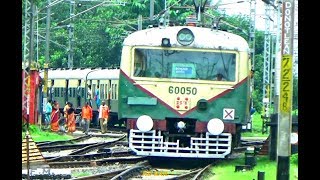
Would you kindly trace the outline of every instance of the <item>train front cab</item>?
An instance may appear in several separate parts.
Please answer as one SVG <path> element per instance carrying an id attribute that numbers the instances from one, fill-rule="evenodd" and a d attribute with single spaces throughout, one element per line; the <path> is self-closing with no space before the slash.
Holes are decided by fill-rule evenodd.
<path id="1" fill-rule="evenodd" d="M 207 121 L 199 121 L 195 118 L 170 118 L 170 116 L 164 116 L 164 118 L 152 118 L 149 116 L 140 116 L 137 114 L 133 115 L 138 118 L 127 119 L 127 127 L 129 130 L 129 146 L 137 155 L 150 156 L 184 157 L 213 158 L 225 158 L 226 155 L 230 154 L 232 147 L 240 142 L 241 122 L 236 124 L 229 121 L 222 121 L 222 115 L 218 118 L 207 117 Z M 139 97 L 133 97 L 128 99 L 128 104 L 130 104 L 129 112 L 134 111 L 134 106 L 140 106 L 142 109 L 136 111 L 143 112 L 142 108 L 146 110 L 151 107 L 146 106 L 144 107 L 140 105 L 146 103 L 155 97 L 140 98 L 146 102 L 137 102 Z M 181 136 L 172 133 L 170 129 L 178 130 L 172 126 L 184 126 L 184 122 L 189 128 L 193 128 L 197 130 L 191 130 L 189 135 Z M 157 107 L 161 112 L 163 107 L 161 105 L 160 100 L 157 98 Z M 246 92 L 241 99 L 246 105 Z M 163 110 L 163 114 L 170 114 L 167 110 Z M 161 87 L 161 82 L 158 82 L 156 86 Z M 234 98 L 234 103 L 240 99 Z M 150 91 L 153 92 L 158 91 L 155 89 Z M 239 112 L 244 110 L 236 109 Z M 137 80 L 135 84 L 140 83 Z M 245 86 L 240 89 L 246 89 Z M 138 89 L 131 91 L 139 91 Z M 147 84 L 147 81 L 142 81 Z M 129 89 L 131 87 L 125 87 Z M 246 106 L 245 104 L 242 108 Z M 176 115 L 171 115 L 173 117 Z M 156 117 L 157 115 L 152 116 Z"/>
<path id="2" fill-rule="evenodd" d="M 176 47 L 164 47 L 143 45 L 139 46 L 130 46 L 130 42 L 135 42 L 130 38 L 127 46 L 123 46 L 121 65 L 119 87 L 119 119 L 126 119 L 129 138 L 129 147 L 138 155 L 147 156 L 201 158 L 223 158 L 231 153 L 232 148 L 240 142 L 241 125 L 246 123 L 248 114 L 249 92 L 249 75 L 248 46 L 244 40 L 239 40 L 244 45 L 242 49 L 228 49 L 227 44 L 225 49 L 203 49 L 199 48 L 191 49 Z M 229 82 L 220 82 L 210 79 L 207 73 L 219 62 L 228 61 L 233 68 L 231 72 L 233 79 Z M 201 106 L 206 106 L 205 110 L 199 110 Z M 150 29 L 147 34 L 153 37 Z M 232 118 L 227 118 L 232 111 Z M 145 64 L 142 59 L 148 59 Z M 171 44 L 177 43 L 172 39 Z M 166 31 L 161 29 L 158 31 Z"/>

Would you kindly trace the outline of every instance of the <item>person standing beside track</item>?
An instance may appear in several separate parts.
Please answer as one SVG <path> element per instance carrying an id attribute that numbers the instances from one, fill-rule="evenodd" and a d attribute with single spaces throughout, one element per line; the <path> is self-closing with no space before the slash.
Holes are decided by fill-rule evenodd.
<path id="1" fill-rule="evenodd" d="M 95 94 L 94 99 L 96 103 L 97 108 L 101 107 L 100 106 L 100 94 L 99 96 L 100 92 L 99 89 L 99 85 L 97 85 L 97 89 L 95 90 Z"/>
<path id="2" fill-rule="evenodd" d="M 58 130 L 59 132 L 59 122 L 60 116 L 59 103 L 57 101 L 53 101 L 53 106 L 51 116 L 51 131 L 57 132 Z"/>
<path id="3" fill-rule="evenodd" d="M 68 133 L 72 133 L 76 130 L 76 126 L 75 113 L 74 114 L 75 110 L 73 107 L 73 105 L 74 104 L 70 103 L 70 107 L 67 111 L 68 116 L 67 117 L 67 121 Z"/>
<path id="4" fill-rule="evenodd" d="M 78 80 L 78 86 L 76 90 L 77 96 L 77 108 L 80 107 L 81 107 L 81 80 Z"/>
<path id="5" fill-rule="evenodd" d="M 87 135 L 89 131 L 89 126 L 93 116 L 92 109 L 89 105 L 89 102 L 86 102 L 85 106 L 82 109 L 82 113 L 81 111 L 82 118 L 83 132 Z"/>
<path id="6" fill-rule="evenodd" d="M 63 109 L 64 114 L 64 118 L 67 119 L 68 119 L 68 115 L 67 111 L 70 109 L 71 105 L 71 103 L 70 102 L 66 102 L 66 105 L 64 107 L 64 111 Z"/>
<path id="7" fill-rule="evenodd" d="M 101 133 L 103 134 L 107 132 L 107 125 L 110 109 L 109 111 L 109 107 L 105 104 L 105 101 L 102 101 L 102 103 L 99 108 L 99 120 L 101 129 Z"/>
<path id="8" fill-rule="evenodd" d="M 49 100 L 48 101 L 45 108 L 45 128 L 48 129 L 50 124 L 51 119 L 52 107 L 52 103 L 51 99 Z"/>

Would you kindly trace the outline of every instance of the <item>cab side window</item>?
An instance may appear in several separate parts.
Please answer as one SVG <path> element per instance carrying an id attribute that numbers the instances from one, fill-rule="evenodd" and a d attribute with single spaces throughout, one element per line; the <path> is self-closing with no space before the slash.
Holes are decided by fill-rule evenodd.
<path id="1" fill-rule="evenodd" d="M 144 77 L 145 75 L 145 71 L 144 64 L 145 58 L 143 54 L 140 50 L 136 49 L 135 51 L 134 58 L 134 71 L 133 75 L 136 77 Z"/>

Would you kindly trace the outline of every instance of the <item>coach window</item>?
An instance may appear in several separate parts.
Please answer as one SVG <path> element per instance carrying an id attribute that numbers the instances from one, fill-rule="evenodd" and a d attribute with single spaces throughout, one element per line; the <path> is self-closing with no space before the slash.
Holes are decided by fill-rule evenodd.
<path id="1" fill-rule="evenodd" d="M 144 75 L 144 69 L 145 57 L 143 53 L 140 49 L 136 49 L 135 51 L 134 58 L 134 71 L 133 75 L 136 77 L 143 77 Z"/>
<path id="2" fill-rule="evenodd" d="M 64 88 L 62 87 L 60 88 L 61 92 L 60 90 L 61 94 L 60 98 L 61 97 L 64 97 Z"/>
<path id="3" fill-rule="evenodd" d="M 114 89 L 115 85 L 116 84 L 112 84 L 112 98 L 110 99 L 116 99 L 114 98 L 115 96 L 115 89 L 114 91 L 115 87 Z"/>
<path id="4" fill-rule="evenodd" d="M 85 97 L 85 90 L 82 86 L 81 88 L 81 93 L 82 97 Z"/>
<path id="5" fill-rule="evenodd" d="M 54 88 L 54 95 L 55 97 L 59 97 L 59 88 Z"/>
<path id="6" fill-rule="evenodd" d="M 108 86 L 109 85 L 105 84 L 105 92 L 104 90 L 105 94 L 105 99 L 108 99 L 108 92 L 109 94 Z"/>
<path id="7" fill-rule="evenodd" d="M 105 99 L 104 93 L 105 95 L 104 90 L 104 84 L 101 84 L 100 87 L 100 97 L 101 95 L 100 99 Z"/>
<path id="8" fill-rule="evenodd" d="M 215 68 L 214 66 L 214 73 L 215 79 L 213 80 L 220 81 L 235 81 L 236 62 L 236 58 L 235 54 L 227 53 L 222 53 L 220 54 L 221 58 L 217 61 Z"/>
<path id="9" fill-rule="evenodd" d="M 111 84 L 110 89 L 112 91 L 108 92 L 110 93 L 110 99 L 113 99 L 113 84 Z"/>
<path id="10" fill-rule="evenodd" d="M 115 84 L 115 91 L 114 89 L 115 95 L 115 99 L 117 99 L 117 84 Z"/>
<path id="11" fill-rule="evenodd" d="M 92 84 L 92 88 L 91 91 L 92 93 L 91 98 L 94 99 L 96 92 L 96 84 Z"/>

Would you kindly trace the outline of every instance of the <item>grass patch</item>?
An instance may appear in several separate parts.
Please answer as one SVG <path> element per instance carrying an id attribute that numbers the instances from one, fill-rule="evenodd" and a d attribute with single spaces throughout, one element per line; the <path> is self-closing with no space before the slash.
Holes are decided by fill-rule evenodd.
<path id="1" fill-rule="evenodd" d="M 261 114 L 259 112 L 255 112 L 252 117 L 252 132 L 245 132 L 241 133 L 242 137 L 269 137 L 270 127 L 268 127 L 268 133 L 266 133 L 262 134 L 262 125 L 263 119 L 261 118 Z M 298 109 L 292 111 L 292 115 L 298 115 Z"/>
<path id="2" fill-rule="evenodd" d="M 57 133 L 48 131 L 45 131 L 41 130 L 39 126 L 35 125 L 30 125 L 29 128 L 29 132 L 32 138 L 35 142 L 49 141 L 53 141 L 68 140 L 73 139 L 73 137 L 69 135 L 61 135 Z M 26 137 L 25 136 L 25 132 L 22 132 L 22 138 Z"/>
<path id="3" fill-rule="evenodd" d="M 296 109 L 292 111 L 292 115 L 294 115 L 298 116 L 298 109 Z"/>
<path id="4" fill-rule="evenodd" d="M 76 172 L 72 173 L 72 177 L 74 178 L 86 176 L 92 175 L 92 173 L 87 171 L 83 171 L 81 172 Z"/>
<path id="5" fill-rule="evenodd" d="M 261 117 L 261 114 L 257 112 L 256 111 L 253 115 L 252 120 L 252 132 L 245 132 L 241 133 L 242 137 L 268 137 L 269 134 L 267 133 L 262 134 L 262 123 L 263 121 Z"/>
<path id="6" fill-rule="evenodd" d="M 232 179 L 241 180 L 248 180 L 257 179 L 258 173 L 258 171 L 262 171 L 265 172 L 265 179 L 267 180 L 276 179 L 277 173 L 277 161 L 271 161 L 268 156 L 257 156 L 257 165 L 250 171 L 243 171 L 235 172 L 235 166 L 238 165 L 244 165 L 245 163 L 244 157 L 237 159 L 224 162 L 216 166 L 212 167 L 208 173 L 204 176 L 204 180 L 234 180 Z M 298 159 L 298 155 L 296 154 L 290 158 L 290 180 L 297 180 L 298 178 L 298 165 L 296 160 Z"/>

